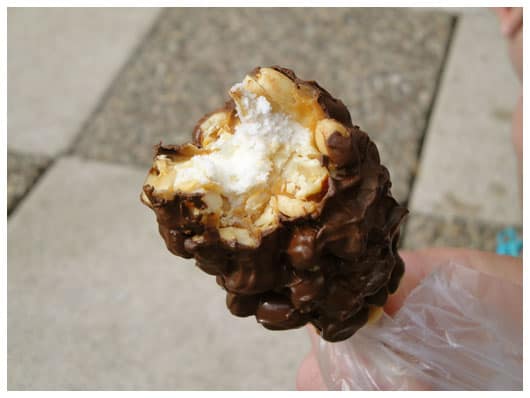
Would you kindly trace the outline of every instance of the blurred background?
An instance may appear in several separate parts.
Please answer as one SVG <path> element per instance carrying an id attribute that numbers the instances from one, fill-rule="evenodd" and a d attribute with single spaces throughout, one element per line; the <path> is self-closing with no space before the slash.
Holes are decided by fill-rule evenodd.
<path id="1" fill-rule="evenodd" d="M 520 92 L 495 15 L 488 9 L 97 9 L 8 9 L 8 389 L 294 389 L 297 366 L 310 347 L 304 330 L 268 332 L 252 319 L 233 318 L 225 307 L 223 291 L 190 261 L 171 256 L 158 234 L 154 214 L 138 201 L 155 143 L 179 143 L 190 139 L 192 127 L 203 114 L 223 104 L 229 88 L 256 66 L 276 64 L 291 68 L 302 78 L 316 80 L 347 105 L 354 121 L 373 138 L 391 175 L 394 195 L 412 211 L 403 230 L 402 247 L 455 246 L 495 250 L 497 232 L 512 226 L 521 234 L 522 219 L 515 157 L 510 136 L 511 114 Z"/>

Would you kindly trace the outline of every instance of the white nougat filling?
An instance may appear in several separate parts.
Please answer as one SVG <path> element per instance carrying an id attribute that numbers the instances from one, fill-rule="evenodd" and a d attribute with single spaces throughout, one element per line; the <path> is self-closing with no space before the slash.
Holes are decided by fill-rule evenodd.
<path id="1" fill-rule="evenodd" d="M 270 184 L 270 178 L 276 174 L 274 169 L 281 170 L 292 156 L 302 156 L 319 155 L 312 143 L 312 136 L 310 131 L 285 114 L 272 111 L 271 105 L 266 98 L 243 90 L 239 83 L 231 90 L 238 90 L 243 95 L 241 103 L 237 105 L 237 112 L 240 122 L 236 127 L 233 134 L 227 133 L 221 134 L 219 138 L 208 146 L 212 153 L 195 156 L 186 162 L 175 165 L 177 173 L 173 185 L 175 190 L 196 190 L 200 185 L 210 184 L 219 185 L 226 196 L 233 197 L 249 192 L 258 187 L 265 187 Z M 312 159 L 313 164 L 319 160 Z"/>
<path id="2" fill-rule="evenodd" d="M 175 159 L 167 155 L 158 155 L 154 164 L 157 171 L 147 182 L 156 187 L 157 194 L 170 200 L 175 194 L 200 193 L 207 208 L 195 209 L 194 214 L 216 215 L 216 224 L 222 238 L 228 241 L 233 240 L 245 245 L 253 246 L 258 243 L 263 232 L 278 227 L 280 216 L 295 218 L 318 212 L 318 205 L 310 198 L 324 190 L 325 182 L 329 175 L 327 170 L 321 163 L 322 156 L 314 143 L 313 133 L 290 116 L 275 109 L 265 96 L 259 96 L 245 89 L 244 84 L 240 83 L 231 88 L 231 95 L 235 102 L 238 121 L 230 128 L 212 127 L 214 134 L 194 155 L 187 159 Z"/>

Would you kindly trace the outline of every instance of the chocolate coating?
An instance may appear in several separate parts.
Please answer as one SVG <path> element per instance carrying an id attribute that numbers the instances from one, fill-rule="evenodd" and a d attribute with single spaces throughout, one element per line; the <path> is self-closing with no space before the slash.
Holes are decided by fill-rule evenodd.
<path id="1" fill-rule="evenodd" d="M 282 330 L 296 328 L 300 327 L 306 324 L 310 318 L 308 314 L 303 314 L 295 309 L 288 297 L 277 293 L 269 293 L 262 296 L 256 314 L 257 321 L 267 328 L 273 330 Z"/>
<path id="2" fill-rule="evenodd" d="M 231 293 L 227 293 L 226 298 L 226 304 L 232 314 L 241 317 L 245 317 L 250 316 L 255 314 L 258 308 L 260 301 L 260 295 L 238 295 Z"/>
<path id="3" fill-rule="evenodd" d="M 287 253 L 290 259 L 292 267 L 299 270 L 303 270 L 311 268 L 318 265 L 315 261 L 319 259 L 315 257 L 316 251 L 316 235 L 318 231 L 316 229 L 309 227 L 303 228 L 296 228 L 288 245 Z"/>
<path id="4" fill-rule="evenodd" d="M 331 173 L 320 217 L 283 220 L 280 227 L 263 236 L 257 248 L 245 248 L 222 241 L 217 231 L 196 219 L 190 210 L 191 206 L 203 206 L 201 195 L 178 196 L 171 200 L 159 200 L 153 193 L 153 188 L 147 185 L 143 189 L 157 217 L 160 232 L 169 250 L 176 255 L 188 258 L 194 257 L 198 267 L 208 274 L 215 275 L 217 283 L 227 291 L 227 306 L 232 314 L 239 316 L 255 315 L 258 322 L 268 329 L 279 330 L 301 327 L 310 321 L 325 339 L 331 341 L 340 341 L 348 338 L 367 322 L 371 307 L 384 305 L 389 295 L 396 291 L 404 271 L 404 264 L 398 254 L 399 227 L 408 211 L 397 203 L 390 193 L 391 184 L 388 171 L 380 162 L 378 150 L 367 134 L 352 124 L 349 112 L 341 101 L 334 98 L 314 81 L 302 81 L 290 70 L 276 66 L 271 68 L 289 77 L 298 86 L 304 85 L 316 90 L 318 103 L 327 117 L 339 121 L 346 127 L 348 134 L 332 133 L 327 140 L 328 155 L 322 161 Z M 185 146 L 166 146 L 158 145 L 155 153 L 177 156 L 187 150 Z M 194 132 L 194 143 L 199 146 L 201 130 L 198 126 Z M 229 101 L 223 109 L 234 112 L 233 102 Z M 259 68 L 250 73 L 259 73 Z"/>

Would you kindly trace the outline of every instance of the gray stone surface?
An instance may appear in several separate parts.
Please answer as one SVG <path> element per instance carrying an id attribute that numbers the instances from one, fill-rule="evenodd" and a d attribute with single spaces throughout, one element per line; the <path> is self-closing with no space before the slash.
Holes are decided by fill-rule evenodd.
<path id="1" fill-rule="evenodd" d="M 431 10 L 441 10 L 452 15 L 459 16 L 464 15 L 470 15 L 483 14 L 490 11 L 488 7 L 433 7 L 425 8 L 419 7 L 412 9 L 419 11 L 424 11 L 429 9 Z"/>
<path id="2" fill-rule="evenodd" d="M 7 151 L 7 213 L 10 214 L 12 210 L 16 207 L 19 202 L 30 189 L 40 175 L 46 168 L 50 161 L 48 157 L 29 154 L 24 154 L 11 151 Z"/>
<path id="3" fill-rule="evenodd" d="M 394 184 L 394 192 L 401 201 L 407 198 L 411 176 L 416 168 L 418 146 L 451 30 L 452 17 L 442 12 L 417 12 L 404 9 L 248 9 L 168 9 L 135 58 L 112 86 L 109 95 L 83 132 L 76 152 L 93 158 L 146 165 L 151 161 L 152 146 L 161 140 L 166 143 L 177 143 L 189 139 L 193 125 L 205 113 L 222 105 L 227 97 L 227 90 L 255 66 L 277 64 L 291 68 L 302 78 L 316 80 L 338 98 L 342 98 L 351 111 L 354 121 L 370 134 L 380 147 L 383 162 L 389 167 Z"/>
<path id="4" fill-rule="evenodd" d="M 516 159 L 511 140 L 511 113 L 520 94 L 520 86 L 511 68 L 504 40 L 500 33 L 499 25 L 492 11 L 485 9 L 461 15 L 456 29 L 436 105 L 425 142 L 419 172 L 413 190 L 410 206 L 412 211 L 444 217 L 458 217 L 485 223 L 522 225 L 522 215 L 520 203 Z"/>
<path id="5" fill-rule="evenodd" d="M 294 389 L 298 364 L 310 346 L 304 330 L 281 332 L 266 331 L 251 318 L 234 318 L 225 307 L 223 292 L 211 277 L 196 269 L 190 261 L 179 259 L 168 252 L 159 236 L 153 213 L 139 202 L 139 193 L 145 174 L 130 167 L 104 164 L 73 158 L 65 158 L 56 162 L 8 222 L 8 305 L 7 320 L 8 342 L 8 389 L 23 389 Z"/>
<path id="6" fill-rule="evenodd" d="M 462 219 L 457 217 L 451 218 L 446 218 L 418 213 L 409 215 L 404 231 L 403 249 L 420 249 L 430 247 L 457 247 L 470 248 L 491 251 L 496 251 L 496 235 L 503 229 L 513 225 L 503 224 L 484 223 L 479 221 Z M 522 228 L 515 226 L 519 236 L 522 236 Z"/>
<path id="7" fill-rule="evenodd" d="M 140 8 L 9 8 L 7 13 L 8 53 L 7 71 L 8 81 L 8 139 L 9 147 L 20 151 L 53 156 L 67 149 L 85 121 L 93 110 L 104 92 L 138 43 L 145 35 L 158 13 L 158 9 Z"/>

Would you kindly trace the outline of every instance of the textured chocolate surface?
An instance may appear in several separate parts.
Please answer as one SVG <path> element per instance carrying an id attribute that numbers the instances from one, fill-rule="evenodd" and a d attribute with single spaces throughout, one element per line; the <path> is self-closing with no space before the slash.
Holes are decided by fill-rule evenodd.
<path id="1" fill-rule="evenodd" d="M 388 295 L 396 290 L 405 267 L 397 252 L 400 224 L 407 212 L 390 194 L 391 184 L 388 171 L 380 162 L 378 150 L 367 134 L 352 124 L 349 112 L 341 101 L 334 98 L 315 82 L 299 80 L 292 71 L 279 67 L 272 68 L 293 80 L 297 86 L 304 85 L 317 91 L 319 103 L 326 116 L 342 123 L 349 134 L 332 133 L 327 139 L 328 156 L 323 156 L 323 164 L 328 168 L 330 177 L 321 212 L 318 218 L 308 217 L 283 221 L 280 226 L 264 235 L 257 248 L 247 248 L 222 241 L 217 230 L 201 223 L 190 209 L 204 206 L 200 195 L 176 196 L 172 200 L 159 199 L 153 192 L 153 187 L 145 185 L 143 191 L 156 215 L 160 232 L 171 252 L 182 257 L 195 258 L 197 266 L 205 272 L 216 276 L 217 283 L 227 291 L 227 307 L 236 316 L 255 315 L 258 322 L 268 329 L 279 330 L 300 327 L 310 322 L 318 329 L 324 339 L 334 341 L 346 339 L 367 322 L 372 307 L 384 305 Z M 175 157 L 190 150 L 190 145 L 174 146 L 158 145 L 155 153 Z M 196 128 L 194 134 L 195 144 L 199 142 L 200 130 Z"/>

